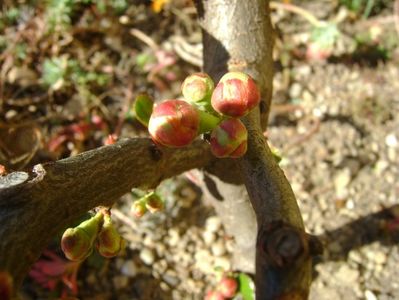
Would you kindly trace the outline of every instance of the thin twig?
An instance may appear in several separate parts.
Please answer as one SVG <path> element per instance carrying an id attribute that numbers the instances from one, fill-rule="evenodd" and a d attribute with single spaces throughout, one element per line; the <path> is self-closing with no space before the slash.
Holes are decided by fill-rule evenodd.
<path id="1" fill-rule="evenodd" d="M 270 1 L 270 8 L 273 9 L 278 9 L 285 10 L 290 12 L 301 16 L 304 18 L 315 27 L 319 27 L 323 25 L 323 21 L 321 21 L 314 16 L 313 14 L 306 10 L 300 7 L 293 5 L 294 4 L 276 2 L 274 1 Z"/>

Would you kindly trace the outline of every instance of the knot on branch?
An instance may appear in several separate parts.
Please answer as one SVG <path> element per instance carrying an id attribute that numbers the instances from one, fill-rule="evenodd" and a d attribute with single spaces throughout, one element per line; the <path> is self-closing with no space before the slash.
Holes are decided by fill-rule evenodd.
<path id="1" fill-rule="evenodd" d="M 286 224 L 281 221 L 276 221 L 267 224 L 260 230 L 257 241 L 257 246 L 267 262 L 274 266 L 281 268 L 287 267 L 306 259 L 310 256 L 316 255 L 322 253 L 322 246 L 320 241 L 315 236 L 311 236 L 307 234 L 301 229 L 294 227 L 290 224 Z"/>

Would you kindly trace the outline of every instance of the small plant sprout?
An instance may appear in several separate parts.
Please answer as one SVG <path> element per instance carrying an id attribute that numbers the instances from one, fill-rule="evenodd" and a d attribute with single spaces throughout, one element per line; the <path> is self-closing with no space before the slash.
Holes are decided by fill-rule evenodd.
<path id="1" fill-rule="evenodd" d="M 213 110 L 210 102 L 211 98 L 214 88 L 214 83 L 208 74 L 204 73 L 194 73 L 186 78 L 182 85 L 182 93 L 185 99 L 189 102 L 195 105 L 201 109 L 207 111 L 211 111 Z"/>
<path id="2" fill-rule="evenodd" d="M 116 229 L 113 224 L 111 218 L 110 214 L 104 214 L 104 222 L 100 232 L 99 232 L 96 245 L 99 253 L 101 255 L 108 258 L 116 256 L 125 246 L 125 242 Z"/>
<path id="3" fill-rule="evenodd" d="M 247 147 L 247 131 L 245 126 L 239 119 L 235 119 L 231 118 L 226 120 L 222 122 L 212 131 L 210 140 L 211 148 L 212 153 L 217 157 L 221 158 L 226 157 L 237 158 L 242 156 L 246 153 Z"/>
<path id="4" fill-rule="evenodd" d="M 198 111 L 195 107 L 184 101 L 180 100 L 166 100 L 155 106 L 149 122 L 149 132 L 154 142 L 161 145 L 169 147 L 182 147 L 188 145 L 196 138 L 199 133 L 200 123 L 200 116 Z"/>
<path id="5" fill-rule="evenodd" d="M 254 80 L 247 74 L 240 72 L 229 72 L 222 77 L 216 87 L 212 95 L 211 102 L 213 108 L 218 112 L 223 115 L 237 118 L 245 115 L 260 103 L 260 92 Z"/>
<path id="6" fill-rule="evenodd" d="M 68 228 L 64 233 L 61 240 L 61 247 L 65 255 L 69 260 L 76 261 L 81 261 L 88 257 L 92 252 L 94 242 L 100 230 L 103 220 L 103 214 L 99 212 L 91 218 L 83 222 L 75 228 Z"/>

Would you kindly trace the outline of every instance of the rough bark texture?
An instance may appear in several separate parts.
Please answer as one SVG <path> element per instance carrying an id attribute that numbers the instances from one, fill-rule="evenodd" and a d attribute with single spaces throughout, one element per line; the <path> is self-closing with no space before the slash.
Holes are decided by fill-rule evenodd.
<path id="1" fill-rule="evenodd" d="M 243 187 L 235 185 L 243 180 L 256 215 L 258 227 L 256 246 L 256 291 L 257 299 L 306 299 L 311 279 L 311 262 L 309 252 L 309 237 L 305 234 L 302 219 L 292 190 L 282 171 L 278 166 L 263 136 L 262 127 L 266 124 L 271 102 L 273 67 L 272 56 L 273 34 L 268 7 L 268 1 L 262 0 L 245 1 L 237 0 L 205 0 L 196 2 L 203 31 L 204 53 L 204 69 L 217 81 L 226 71 L 237 70 L 246 72 L 256 79 L 260 87 L 263 100 L 259 108 L 253 111 L 243 120 L 249 132 L 248 151 L 244 158 L 234 161 L 217 161 L 207 168 L 207 172 L 217 175 L 218 179 L 206 173 L 208 191 L 229 232 L 233 232 L 239 247 L 249 240 L 250 250 L 255 242 L 253 220 L 247 209 L 241 209 L 248 203 L 242 192 Z M 235 229 L 242 224 L 244 228 L 234 234 Z M 236 198 L 230 194 L 232 190 L 236 192 Z M 251 227 L 245 226 L 251 223 Z M 250 269 L 251 265 L 245 267 Z"/>
<path id="2" fill-rule="evenodd" d="M 12 276 L 17 287 L 27 273 L 30 267 L 38 258 L 44 248 L 55 235 L 70 222 L 89 210 L 100 205 L 110 206 L 121 196 L 130 191 L 132 187 L 147 188 L 154 188 L 164 179 L 181 173 L 190 169 L 204 166 L 211 161 L 212 157 L 206 142 L 199 141 L 186 148 L 176 149 L 157 148 L 149 139 L 135 139 L 121 141 L 114 145 L 107 146 L 83 153 L 78 156 L 43 165 L 37 165 L 31 175 L 20 172 L 11 174 L 6 177 L 0 177 L 0 270 L 8 271 Z"/>

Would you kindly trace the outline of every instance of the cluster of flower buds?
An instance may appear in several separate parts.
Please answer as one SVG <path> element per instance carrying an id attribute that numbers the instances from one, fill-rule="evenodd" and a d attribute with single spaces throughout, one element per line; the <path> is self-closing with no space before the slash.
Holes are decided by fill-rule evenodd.
<path id="1" fill-rule="evenodd" d="M 247 131 L 244 125 L 238 118 L 243 117 L 260 103 L 260 92 L 255 82 L 249 75 L 239 72 L 229 72 L 224 75 L 215 87 L 211 78 L 206 73 L 196 73 L 187 77 L 182 85 L 182 94 L 186 100 L 166 100 L 152 107 L 152 103 L 148 102 L 147 111 L 153 111 L 148 117 L 148 129 L 153 141 L 157 144 L 169 147 L 181 147 L 189 145 L 201 133 L 212 132 L 210 141 L 212 153 L 217 157 L 230 157 L 235 158 L 243 156 L 247 149 Z M 143 213 L 143 205 L 138 203 L 135 208 L 139 214 Z M 143 116 L 143 104 L 141 100 L 141 109 L 135 114 Z M 147 120 L 141 120 L 143 124 Z"/>
<path id="2" fill-rule="evenodd" d="M 92 254 L 94 245 L 95 245 L 100 254 L 105 257 L 112 257 L 117 255 L 124 247 L 124 241 L 117 231 L 112 223 L 112 221 L 108 211 L 104 211 L 100 210 L 97 214 L 73 228 L 68 228 L 64 233 L 61 239 L 61 247 L 65 255 L 69 260 L 76 261 L 82 261 Z"/>
<path id="3" fill-rule="evenodd" d="M 218 282 L 216 290 L 212 290 L 207 292 L 205 299 L 206 300 L 221 300 L 230 299 L 234 297 L 237 293 L 238 289 L 238 284 L 237 279 L 231 276 L 225 276 Z"/>
<path id="4" fill-rule="evenodd" d="M 151 192 L 139 199 L 134 202 L 133 203 L 131 207 L 131 212 L 136 218 L 140 218 L 148 211 L 151 213 L 155 213 L 164 209 L 164 202 L 162 198 L 156 193 L 155 192 Z"/>

